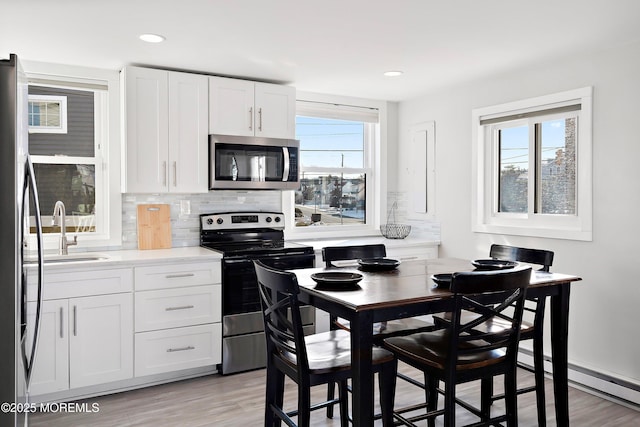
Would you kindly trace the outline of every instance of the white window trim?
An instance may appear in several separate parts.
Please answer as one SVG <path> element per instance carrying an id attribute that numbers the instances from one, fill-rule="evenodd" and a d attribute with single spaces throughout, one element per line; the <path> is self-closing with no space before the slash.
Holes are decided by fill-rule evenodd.
<path id="1" fill-rule="evenodd" d="M 96 205 L 101 202 L 104 207 L 104 232 L 98 233 L 82 233 L 78 239 L 78 245 L 69 250 L 82 251 L 86 249 L 108 249 L 119 248 L 122 244 L 122 199 L 120 191 L 121 151 L 120 106 L 120 80 L 118 71 L 98 69 L 29 61 L 22 61 L 28 80 L 39 82 L 53 81 L 85 84 L 89 87 L 100 86 L 107 86 L 108 94 L 96 99 L 96 108 L 107 112 L 108 122 L 96 127 L 96 187 L 101 186 L 100 180 L 105 180 L 102 184 L 104 192 L 101 200 L 96 199 Z M 59 233 L 46 233 L 44 237 L 44 251 L 52 251 L 58 249 Z M 29 238 L 29 248 L 36 248 L 35 236 Z M 46 212 L 41 213 L 46 216 Z"/>
<path id="2" fill-rule="evenodd" d="M 290 240 L 313 239 L 332 239 L 352 237 L 375 236 L 380 236 L 379 228 L 381 223 L 381 216 L 382 206 L 386 206 L 387 192 L 387 166 L 386 161 L 387 153 L 388 115 L 387 103 L 382 101 L 304 92 L 297 92 L 297 99 L 307 101 L 366 107 L 378 109 L 379 119 L 378 134 L 374 135 L 375 141 L 374 148 L 367 154 L 372 157 L 366 163 L 374 173 L 367 172 L 367 184 L 368 193 L 366 210 L 372 213 L 371 219 L 366 225 L 344 225 L 337 227 L 313 227 L 313 231 L 306 227 L 296 227 L 294 209 L 294 191 L 282 191 L 282 209 L 286 219 L 285 230 L 285 237 Z"/>
<path id="3" fill-rule="evenodd" d="M 41 102 L 50 103 L 57 102 L 60 106 L 60 125 L 56 127 L 52 126 L 39 126 L 29 125 L 28 133 L 40 133 L 67 134 L 67 96 L 41 95 L 28 95 L 28 101 L 29 103 L 41 101 Z"/>
<path id="4" fill-rule="evenodd" d="M 592 87 L 578 89 L 494 106 L 475 109 L 472 112 L 472 159 L 472 177 L 475 181 L 472 186 L 472 230 L 475 232 L 588 241 L 592 239 Z M 543 110 L 570 104 L 579 101 L 581 105 L 580 117 L 578 121 L 577 174 L 577 198 L 576 215 L 520 214 L 507 214 L 495 212 L 494 203 L 496 183 L 494 177 L 495 157 L 493 139 L 490 134 L 490 125 L 484 126 L 480 125 L 480 120 L 495 117 Z"/>

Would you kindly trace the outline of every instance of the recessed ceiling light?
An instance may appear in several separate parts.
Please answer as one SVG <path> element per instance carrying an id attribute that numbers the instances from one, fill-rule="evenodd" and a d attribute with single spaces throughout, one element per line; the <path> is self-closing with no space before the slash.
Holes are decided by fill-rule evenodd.
<path id="1" fill-rule="evenodd" d="M 396 77 L 402 75 L 403 73 L 404 72 L 400 71 L 394 70 L 396 71 L 387 71 L 383 73 L 384 76 L 389 77 Z"/>
<path id="2" fill-rule="evenodd" d="M 165 40 L 165 37 L 161 35 L 153 34 L 142 34 L 138 37 L 142 40 L 146 42 L 153 43 L 159 43 Z"/>

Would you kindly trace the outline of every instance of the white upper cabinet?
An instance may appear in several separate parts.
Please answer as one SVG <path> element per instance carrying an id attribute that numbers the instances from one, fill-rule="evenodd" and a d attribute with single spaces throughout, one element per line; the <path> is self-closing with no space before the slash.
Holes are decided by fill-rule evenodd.
<path id="1" fill-rule="evenodd" d="M 127 66 L 123 72 L 125 93 L 124 99 L 125 137 L 125 157 L 123 191 L 133 193 L 164 193 L 168 192 L 183 193 L 208 192 L 208 132 L 207 128 L 208 116 L 208 77 L 201 75 Z"/>
<path id="2" fill-rule="evenodd" d="M 295 103 L 296 91 L 293 87 L 227 78 L 217 77 L 209 77 L 209 133 L 216 134 L 246 136 L 255 136 L 279 138 L 295 138 Z"/>

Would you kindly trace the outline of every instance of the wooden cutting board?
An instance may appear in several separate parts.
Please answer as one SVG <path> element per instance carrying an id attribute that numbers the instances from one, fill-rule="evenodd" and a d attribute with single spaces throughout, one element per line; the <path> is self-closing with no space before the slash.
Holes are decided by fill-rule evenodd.
<path id="1" fill-rule="evenodd" d="M 167 204 L 141 204 L 137 206 L 137 221 L 138 249 L 144 250 L 149 249 L 154 249 L 171 248 L 172 242 L 171 234 L 170 211 L 170 206 Z"/>

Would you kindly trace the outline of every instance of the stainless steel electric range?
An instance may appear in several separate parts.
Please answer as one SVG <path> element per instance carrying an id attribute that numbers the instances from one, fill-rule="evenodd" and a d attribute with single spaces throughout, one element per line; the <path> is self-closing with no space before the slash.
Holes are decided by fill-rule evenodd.
<path id="1" fill-rule="evenodd" d="M 284 241 L 284 217 L 282 213 L 270 212 L 232 212 L 205 214 L 200 215 L 200 245 L 222 253 L 222 278 L 223 348 L 222 363 L 219 369 L 220 373 L 227 374 L 266 367 L 266 350 L 261 309 L 256 278 L 252 260 L 258 259 L 270 266 L 286 270 L 315 267 L 315 255 L 312 247 Z M 306 333 L 313 333 L 315 329 L 315 310 L 308 306 L 303 308 Z"/>

